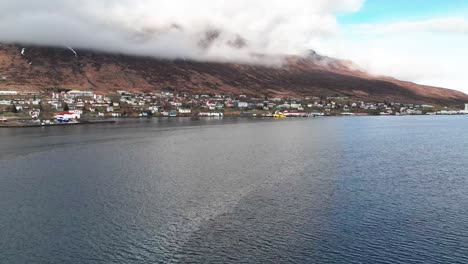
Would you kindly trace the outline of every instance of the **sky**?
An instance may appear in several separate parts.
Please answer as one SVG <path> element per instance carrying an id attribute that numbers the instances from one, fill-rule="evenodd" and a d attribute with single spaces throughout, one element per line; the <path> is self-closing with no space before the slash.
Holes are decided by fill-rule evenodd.
<path id="1" fill-rule="evenodd" d="M 462 16 L 467 14 L 468 10 L 468 2 L 464 0 L 386 0 L 366 0 L 359 11 L 339 16 L 340 23 L 387 23 L 398 22 L 402 20 L 416 20 L 429 19 L 438 17 Z"/>
<path id="2" fill-rule="evenodd" d="M 348 58 L 375 74 L 388 75 L 398 78 L 423 84 L 445 87 L 460 90 L 468 94 L 468 78 L 465 72 L 465 65 L 468 58 L 468 1 L 462 0 L 366 0 L 358 11 L 339 15 L 337 19 L 341 29 L 340 36 L 327 46 L 320 48 L 329 55 Z"/>
<path id="3" fill-rule="evenodd" d="M 251 54 L 302 54 L 306 51 L 312 49 L 324 55 L 351 60 L 373 74 L 390 76 L 423 84 L 452 88 L 468 93 L 468 76 L 465 72 L 465 64 L 468 57 L 468 15 L 468 1 L 463 0 L 254 0 L 69 0 L 0 0 L 0 43 L 19 43 L 71 47 L 77 50 L 81 48 L 163 58 L 185 58 L 204 61 L 230 61 L 254 63 L 268 63 Z"/>

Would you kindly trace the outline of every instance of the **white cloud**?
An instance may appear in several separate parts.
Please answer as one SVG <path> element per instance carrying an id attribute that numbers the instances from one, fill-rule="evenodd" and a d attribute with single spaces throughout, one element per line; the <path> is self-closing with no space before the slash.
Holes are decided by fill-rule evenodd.
<path id="1" fill-rule="evenodd" d="M 27 0 L 0 0 L 0 41 L 67 46 L 163 57 L 188 57 L 198 59 L 243 59 L 249 57 L 250 53 L 297 53 L 304 49 L 310 40 L 336 34 L 339 28 L 336 19 L 336 12 L 351 12 L 359 9 L 364 0 L 258 0 L 254 1 L 248 0 L 225 1 L 213 0 L 194 1 L 190 0 L 107 0 L 103 1 L 85 0 L 74 1 L 70 0 L 49 0 L 45 1 Z M 218 31 L 216 40 L 204 50 L 200 50 L 200 42 L 205 39 L 207 31 L 212 33 Z M 227 44 L 240 40 L 239 35 L 247 42 L 249 48 L 237 49 Z"/>
<path id="2" fill-rule="evenodd" d="M 468 50 L 465 45 L 468 41 L 468 24 L 466 19 L 458 18 L 441 18 L 428 20 L 395 23 L 389 24 L 361 24 L 344 26 L 340 36 L 313 44 L 328 55 L 352 60 L 373 74 L 391 76 L 400 79 L 423 84 L 456 89 L 468 93 L 468 77 L 465 72 L 466 62 L 468 58 Z"/>

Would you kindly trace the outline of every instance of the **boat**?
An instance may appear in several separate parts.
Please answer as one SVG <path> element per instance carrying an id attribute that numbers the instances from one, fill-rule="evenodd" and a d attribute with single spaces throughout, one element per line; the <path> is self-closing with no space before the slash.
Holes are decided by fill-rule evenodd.
<path id="1" fill-rule="evenodd" d="M 278 118 L 281 119 L 286 118 L 286 115 L 282 112 L 278 111 L 274 114 L 273 115 L 274 118 Z"/>

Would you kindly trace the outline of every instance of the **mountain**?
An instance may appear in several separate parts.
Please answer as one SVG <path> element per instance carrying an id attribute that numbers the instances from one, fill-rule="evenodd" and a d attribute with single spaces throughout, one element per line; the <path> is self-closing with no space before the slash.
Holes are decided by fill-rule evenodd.
<path id="1" fill-rule="evenodd" d="M 371 101 L 390 101 L 408 103 L 429 103 L 442 105 L 468 103 L 468 95 L 454 90 L 420 85 L 387 77 L 372 76 L 349 61 L 340 60 L 322 56 L 312 51 L 305 57 L 293 56 L 284 57 L 281 64 L 260 65 L 232 63 L 199 62 L 184 60 L 162 60 L 149 57 L 141 57 L 66 48 L 40 47 L 2 44 L 0 48 L 0 82 L 0 90 L 41 90 L 53 88 L 74 89 L 82 89 L 109 92 L 118 90 L 141 91 L 158 91 L 169 87 L 179 92 L 225 94 L 244 94 L 256 96 L 345 96 L 355 99 Z M 256 55 L 262 60 L 269 61 L 269 58 Z"/>

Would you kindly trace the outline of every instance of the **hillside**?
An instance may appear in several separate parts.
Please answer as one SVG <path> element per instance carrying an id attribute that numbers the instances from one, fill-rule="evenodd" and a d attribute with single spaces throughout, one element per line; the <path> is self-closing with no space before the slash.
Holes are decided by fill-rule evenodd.
<path id="1" fill-rule="evenodd" d="M 107 92 L 119 90 L 148 91 L 155 91 L 170 87 L 180 92 L 201 93 L 217 93 L 280 96 L 346 96 L 361 100 L 392 101 L 414 103 L 459 104 L 468 101 L 468 95 L 453 90 L 419 85 L 390 78 L 372 76 L 357 68 L 350 62 L 324 57 L 313 52 L 307 57 L 302 58 L 291 56 L 286 58 L 281 66 L 246 65 L 230 63 L 214 63 L 179 60 L 171 61 L 152 58 L 102 53 L 64 48 L 28 47 L 16 45 L 0 45 L 0 78 L 5 77 L 0 83 L 0 90 L 42 90 L 48 88 L 83 89 Z"/>

